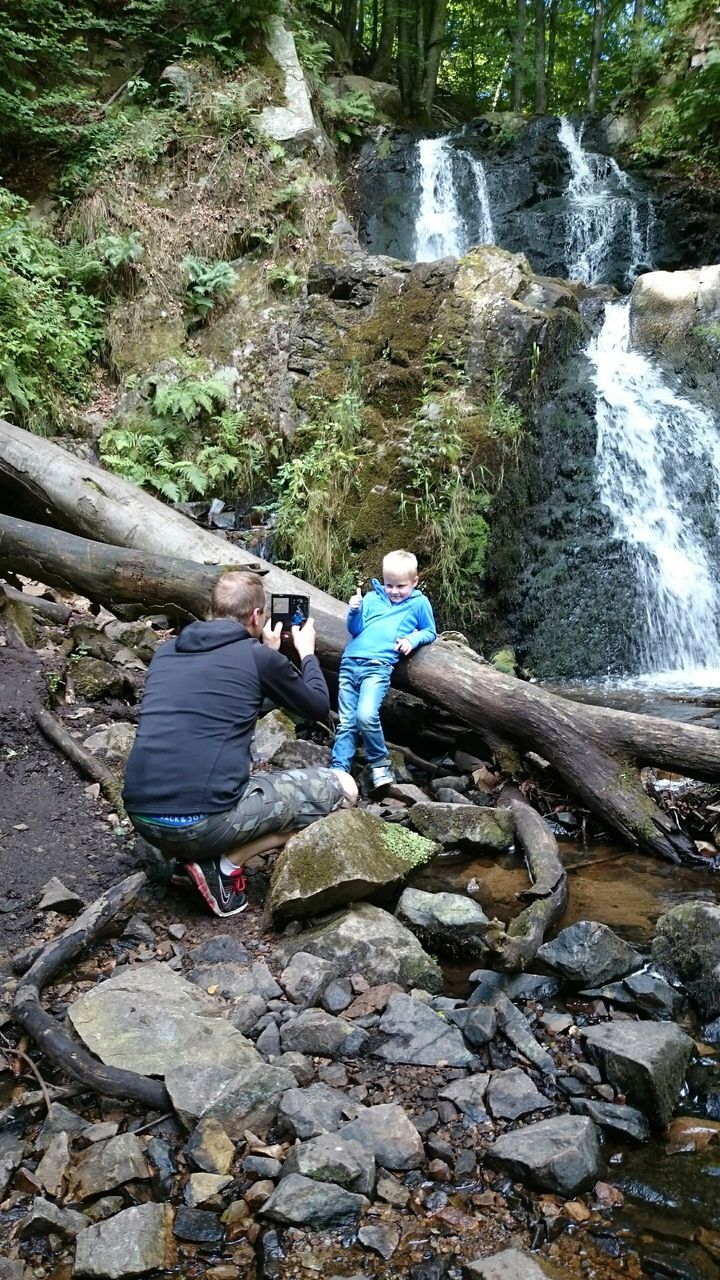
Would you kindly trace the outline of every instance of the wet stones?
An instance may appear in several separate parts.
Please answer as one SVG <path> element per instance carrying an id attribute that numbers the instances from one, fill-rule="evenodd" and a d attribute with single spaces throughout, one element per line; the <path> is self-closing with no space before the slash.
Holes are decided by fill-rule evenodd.
<path id="1" fill-rule="evenodd" d="M 487 1103 L 493 1118 L 514 1120 L 533 1111 L 551 1108 L 553 1104 L 542 1095 L 528 1075 L 519 1068 L 511 1068 L 507 1070 L 494 1073 L 490 1081 L 487 1093 Z"/>
<path id="2" fill-rule="evenodd" d="M 403 893 L 396 909 L 396 917 L 432 948 L 454 952 L 470 959 L 484 955 L 486 950 L 486 937 L 490 922 L 478 904 L 464 895 L 449 893 L 428 893 L 412 888 L 406 888 Z"/>
<path id="3" fill-rule="evenodd" d="M 597 1063 L 606 1079 L 646 1113 L 653 1125 L 664 1127 L 670 1120 L 683 1083 L 692 1048 L 692 1040 L 674 1023 L 637 1022 L 623 1021 L 586 1028 L 583 1033 L 590 1056 Z"/>
<path id="4" fill-rule="evenodd" d="M 477 1074 L 459 1079 L 450 1083 L 439 1092 L 439 1098 L 451 1101 L 470 1120 L 474 1123 L 481 1123 L 489 1118 L 484 1102 L 487 1088 L 490 1077 L 486 1072 Z"/>
<path id="5" fill-rule="evenodd" d="M 90 1226 L 78 1233 L 74 1274 L 81 1276 L 107 1277 L 107 1280 L 116 1280 L 120 1277 L 138 1275 L 151 1270 L 166 1270 L 174 1265 L 176 1254 L 173 1232 L 174 1212 L 170 1205 L 149 1203 L 124 1210 L 108 1220 Z"/>
<path id="6" fill-rule="evenodd" d="M 411 996 L 400 994 L 391 997 L 379 1025 L 379 1030 L 386 1038 L 373 1052 L 389 1062 L 434 1066 L 441 1062 L 453 1067 L 469 1066 L 473 1059 L 472 1053 L 466 1046 L 460 1030 L 448 1024 L 447 1020 L 433 1009 Z"/>
<path id="7" fill-rule="evenodd" d="M 286 1225 L 299 1225 L 315 1227 L 339 1226 L 356 1222 L 369 1206 L 369 1201 L 363 1196 L 346 1190 L 335 1184 L 318 1181 L 292 1172 L 280 1182 L 260 1211 L 261 1216 Z"/>
<path id="8" fill-rule="evenodd" d="M 587 1117 L 563 1115 L 535 1123 L 503 1135 L 495 1141 L 488 1153 L 488 1162 L 494 1167 L 508 1170 L 512 1176 L 542 1190 L 552 1191 L 568 1197 L 597 1180 L 601 1165 L 600 1153 L 594 1123 Z"/>
<path id="9" fill-rule="evenodd" d="M 605 925 L 591 921 L 580 921 L 560 932 L 553 941 L 543 944 L 538 950 L 538 958 L 571 982 L 595 986 L 621 978 L 641 966 L 642 958 L 637 951 Z"/>
<path id="10" fill-rule="evenodd" d="M 416 803 L 408 812 L 408 819 L 415 830 L 444 846 L 479 847 L 499 852 L 508 851 L 514 838 L 514 827 L 512 813 L 507 809 L 480 808 L 476 805 L 464 803 L 446 803 L 425 801 Z"/>
<path id="11" fill-rule="evenodd" d="M 361 1109 L 356 1119 L 342 1126 L 338 1132 L 345 1139 L 354 1139 L 373 1154 L 377 1164 L 387 1170 L 405 1170 L 419 1168 L 424 1160 L 423 1144 L 418 1132 L 402 1108 L 398 1104 L 388 1103 Z"/>
<path id="12" fill-rule="evenodd" d="M 652 947 L 653 961 L 670 980 L 683 982 L 704 1017 L 712 1020 L 720 1015 L 720 906 L 703 901 L 685 902 L 660 917 Z"/>

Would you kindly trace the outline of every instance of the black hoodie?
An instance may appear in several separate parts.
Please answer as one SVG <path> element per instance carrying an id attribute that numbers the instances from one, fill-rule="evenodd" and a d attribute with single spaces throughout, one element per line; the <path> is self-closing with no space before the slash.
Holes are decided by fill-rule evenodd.
<path id="1" fill-rule="evenodd" d="M 262 701 L 266 697 L 308 719 L 326 720 L 330 709 L 327 686 L 316 656 L 305 657 L 301 674 L 285 656 L 252 638 L 241 623 L 228 619 L 192 623 L 156 651 L 150 665 L 140 711 L 137 733 L 127 766 L 123 798 L 128 811 L 149 815 L 213 814 L 231 809 L 242 793 L 250 773 L 250 746 Z"/>

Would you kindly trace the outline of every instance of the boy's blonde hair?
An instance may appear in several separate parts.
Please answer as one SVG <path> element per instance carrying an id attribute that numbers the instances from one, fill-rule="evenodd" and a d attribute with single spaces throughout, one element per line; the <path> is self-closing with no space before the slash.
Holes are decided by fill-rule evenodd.
<path id="1" fill-rule="evenodd" d="M 383 574 L 394 572 L 398 574 L 407 573 L 409 578 L 417 579 L 418 573 L 417 559 L 414 554 L 402 549 L 388 552 L 384 557 L 382 563 Z"/>

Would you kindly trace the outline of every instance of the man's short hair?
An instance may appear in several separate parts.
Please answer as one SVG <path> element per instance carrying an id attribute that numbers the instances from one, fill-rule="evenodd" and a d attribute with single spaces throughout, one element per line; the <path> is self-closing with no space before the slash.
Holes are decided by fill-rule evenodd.
<path id="1" fill-rule="evenodd" d="M 223 618 L 232 618 L 243 623 L 248 622 L 254 610 L 266 608 L 266 597 L 262 581 L 259 575 L 249 570 L 238 570 L 224 573 L 217 579 L 212 592 L 208 617 L 212 620 Z"/>
<path id="2" fill-rule="evenodd" d="M 383 573 L 392 572 L 399 574 L 407 574 L 409 578 L 417 577 L 418 568 L 416 556 L 412 553 L 402 549 L 388 552 L 384 557 L 382 563 Z"/>

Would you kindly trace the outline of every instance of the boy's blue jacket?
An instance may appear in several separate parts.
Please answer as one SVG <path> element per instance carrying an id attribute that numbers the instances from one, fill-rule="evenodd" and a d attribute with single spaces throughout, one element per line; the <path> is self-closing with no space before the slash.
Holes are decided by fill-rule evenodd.
<path id="1" fill-rule="evenodd" d="M 347 626 L 352 638 L 344 651 L 344 657 L 376 659 L 392 665 L 396 664 L 401 655 L 395 648 L 395 640 L 406 637 L 411 638 L 413 650 L 436 639 L 437 633 L 432 608 L 424 594 L 416 588 L 406 599 L 394 604 L 388 599 L 383 586 L 377 579 L 372 579 L 373 590 L 365 595 L 360 609 L 348 611 Z"/>

